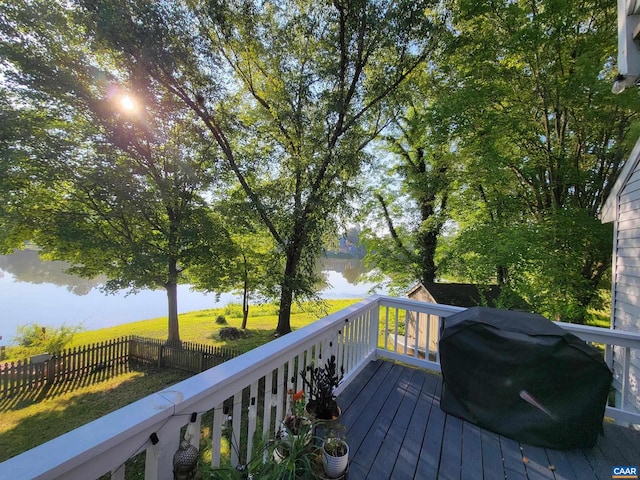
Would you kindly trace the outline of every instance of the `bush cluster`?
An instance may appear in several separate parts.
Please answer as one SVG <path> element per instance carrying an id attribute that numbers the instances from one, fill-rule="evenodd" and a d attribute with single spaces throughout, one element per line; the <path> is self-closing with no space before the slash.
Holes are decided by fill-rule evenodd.
<path id="1" fill-rule="evenodd" d="M 241 330 L 235 327 L 226 327 L 221 329 L 218 333 L 220 340 L 236 340 L 240 338 L 245 338 L 249 336 L 249 332 L 245 330 Z"/>
<path id="2" fill-rule="evenodd" d="M 33 322 L 32 324 L 24 325 L 18 327 L 15 341 L 18 345 L 42 352 L 54 353 L 63 350 L 71 341 L 75 333 L 82 329 L 79 326 L 71 327 L 64 325 L 56 328 L 43 326 Z"/>

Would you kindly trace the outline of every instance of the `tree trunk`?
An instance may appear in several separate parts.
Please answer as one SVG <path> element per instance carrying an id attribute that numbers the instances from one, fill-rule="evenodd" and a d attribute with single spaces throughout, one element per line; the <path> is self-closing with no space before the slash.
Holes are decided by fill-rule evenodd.
<path id="1" fill-rule="evenodd" d="M 276 330 L 276 336 L 281 336 L 291 332 L 290 320 L 291 308 L 293 300 L 294 288 L 295 281 L 298 265 L 300 260 L 301 240 L 298 235 L 292 239 L 291 246 L 287 253 L 286 260 L 285 270 L 281 286 L 281 290 L 278 323 Z"/>
<path id="2" fill-rule="evenodd" d="M 276 336 L 281 336 L 291 332 L 290 319 L 291 307 L 293 300 L 293 289 L 285 277 L 282 287 L 280 299 L 280 304 L 278 322 L 276 330 Z"/>
<path id="3" fill-rule="evenodd" d="M 243 318 L 241 326 L 241 329 L 246 329 L 249 311 L 249 302 L 248 281 L 247 274 L 245 268 L 245 276 L 243 292 L 243 302 L 242 306 Z"/>
<path id="4" fill-rule="evenodd" d="M 439 237 L 443 226 L 442 222 L 434 222 L 430 228 L 423 230 L 424 226 L 420 227 L 420 231 L 417 236 L 421 274 L 421 281 L 424 283 L 430 283 L 436 280 L 437 267 L 435 263 L 435 255 Z M 425 192 L 423 196 L 418 199 L 422 224 L 432 221 L 432 217 L 436 214 L 434 207 L 436 200 L 435 194 Z M 448 195 L 446 191 L 442 195 L 440 207 L 441 213 L 445 211 L 447 202 Z M 441 168 L 439 173 L 443 176 L 446 175 L 446 168 Z"/>
<path id="5" fill-rule="evenodd" d="M 439 233 L 439 229 L 433 229 L 418 235 L 420 265 L 421 273 L 421 281 L 424 283 L 430 283 L 435 281 L 436 277 L 435 252 L 437 244 L 437 240 Z"/>
<path id="6" fill-rule="evenodd" d="M 169 263 L 169 277 L 165 287 L 167 292 L 168 306 L 168 333 L 167 344 L 173 344 L 180 345 L 181 343 L 179 332 L 179 327 L 177 303 L 177 280 L 178 276 L 177 263 L 176 259 L 171 259 Z"/>
<path id="7" fill-rule="evenodd" d="M 507 284 L 508 278 L 508 268 L 504 266 L 499 265 L 496 267 L 496 271 L 497 281 L 499 286 L 502 287 Z"/>

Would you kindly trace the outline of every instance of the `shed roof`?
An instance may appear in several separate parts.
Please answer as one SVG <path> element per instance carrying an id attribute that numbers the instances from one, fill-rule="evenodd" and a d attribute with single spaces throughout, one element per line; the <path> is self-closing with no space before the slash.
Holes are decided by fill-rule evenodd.
<path id="1" fill-rule="evenodd" d="M 428 291 L 438 304 L 444 304 L 462 307 L 469 307 L 482 305 L 495 306 L 495 302 L 500 294 L 500 287 L 496 285 L 481 286 L 474 284 L 452 283 L 424 282 L 419 282 L 406 293 L 409 298 L 415 293 L 422 288 Z"/>

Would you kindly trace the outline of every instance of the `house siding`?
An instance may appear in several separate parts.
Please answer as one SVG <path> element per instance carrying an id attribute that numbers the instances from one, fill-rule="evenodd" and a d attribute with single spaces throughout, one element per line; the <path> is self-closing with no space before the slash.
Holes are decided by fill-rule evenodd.
<path id="1" fill-rule="evenodd" d="M 615 195 L 615 217 L 613 263 L 612 310 L 612 328 L 632 332 L 640 332 L 640 169 L 636 164 Z M 614 387 L 616 391 L 616 406 L 622 406 L 623 401 L 626 408 L 633 408 L 640 413 L 640 352 L 632 349 L 629 353 L 630 360 L 629 375 L 623 400 L 623 378 L 624 372 L 621 360 L 625 353 L 623 347 L 615 347 L 614 352 Z M 628 159 L 636 163 L 638 159 Z"/>

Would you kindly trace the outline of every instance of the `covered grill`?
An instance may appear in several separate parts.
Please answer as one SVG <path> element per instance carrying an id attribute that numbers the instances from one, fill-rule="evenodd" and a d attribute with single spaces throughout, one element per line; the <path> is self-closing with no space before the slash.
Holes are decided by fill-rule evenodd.
<path id="1" fill-rule="evenodd" d="M 442 398 L 440 403 L 442 410 L 484 428 L 530 445 L 561 449 L 593 447 L 601 428 L 612 376 L 599 351 L 547 319 L 536 314 L 480 307 L 473 307 L 445 319 L 440 342 L 440 357 L 443 380 Z"/>

